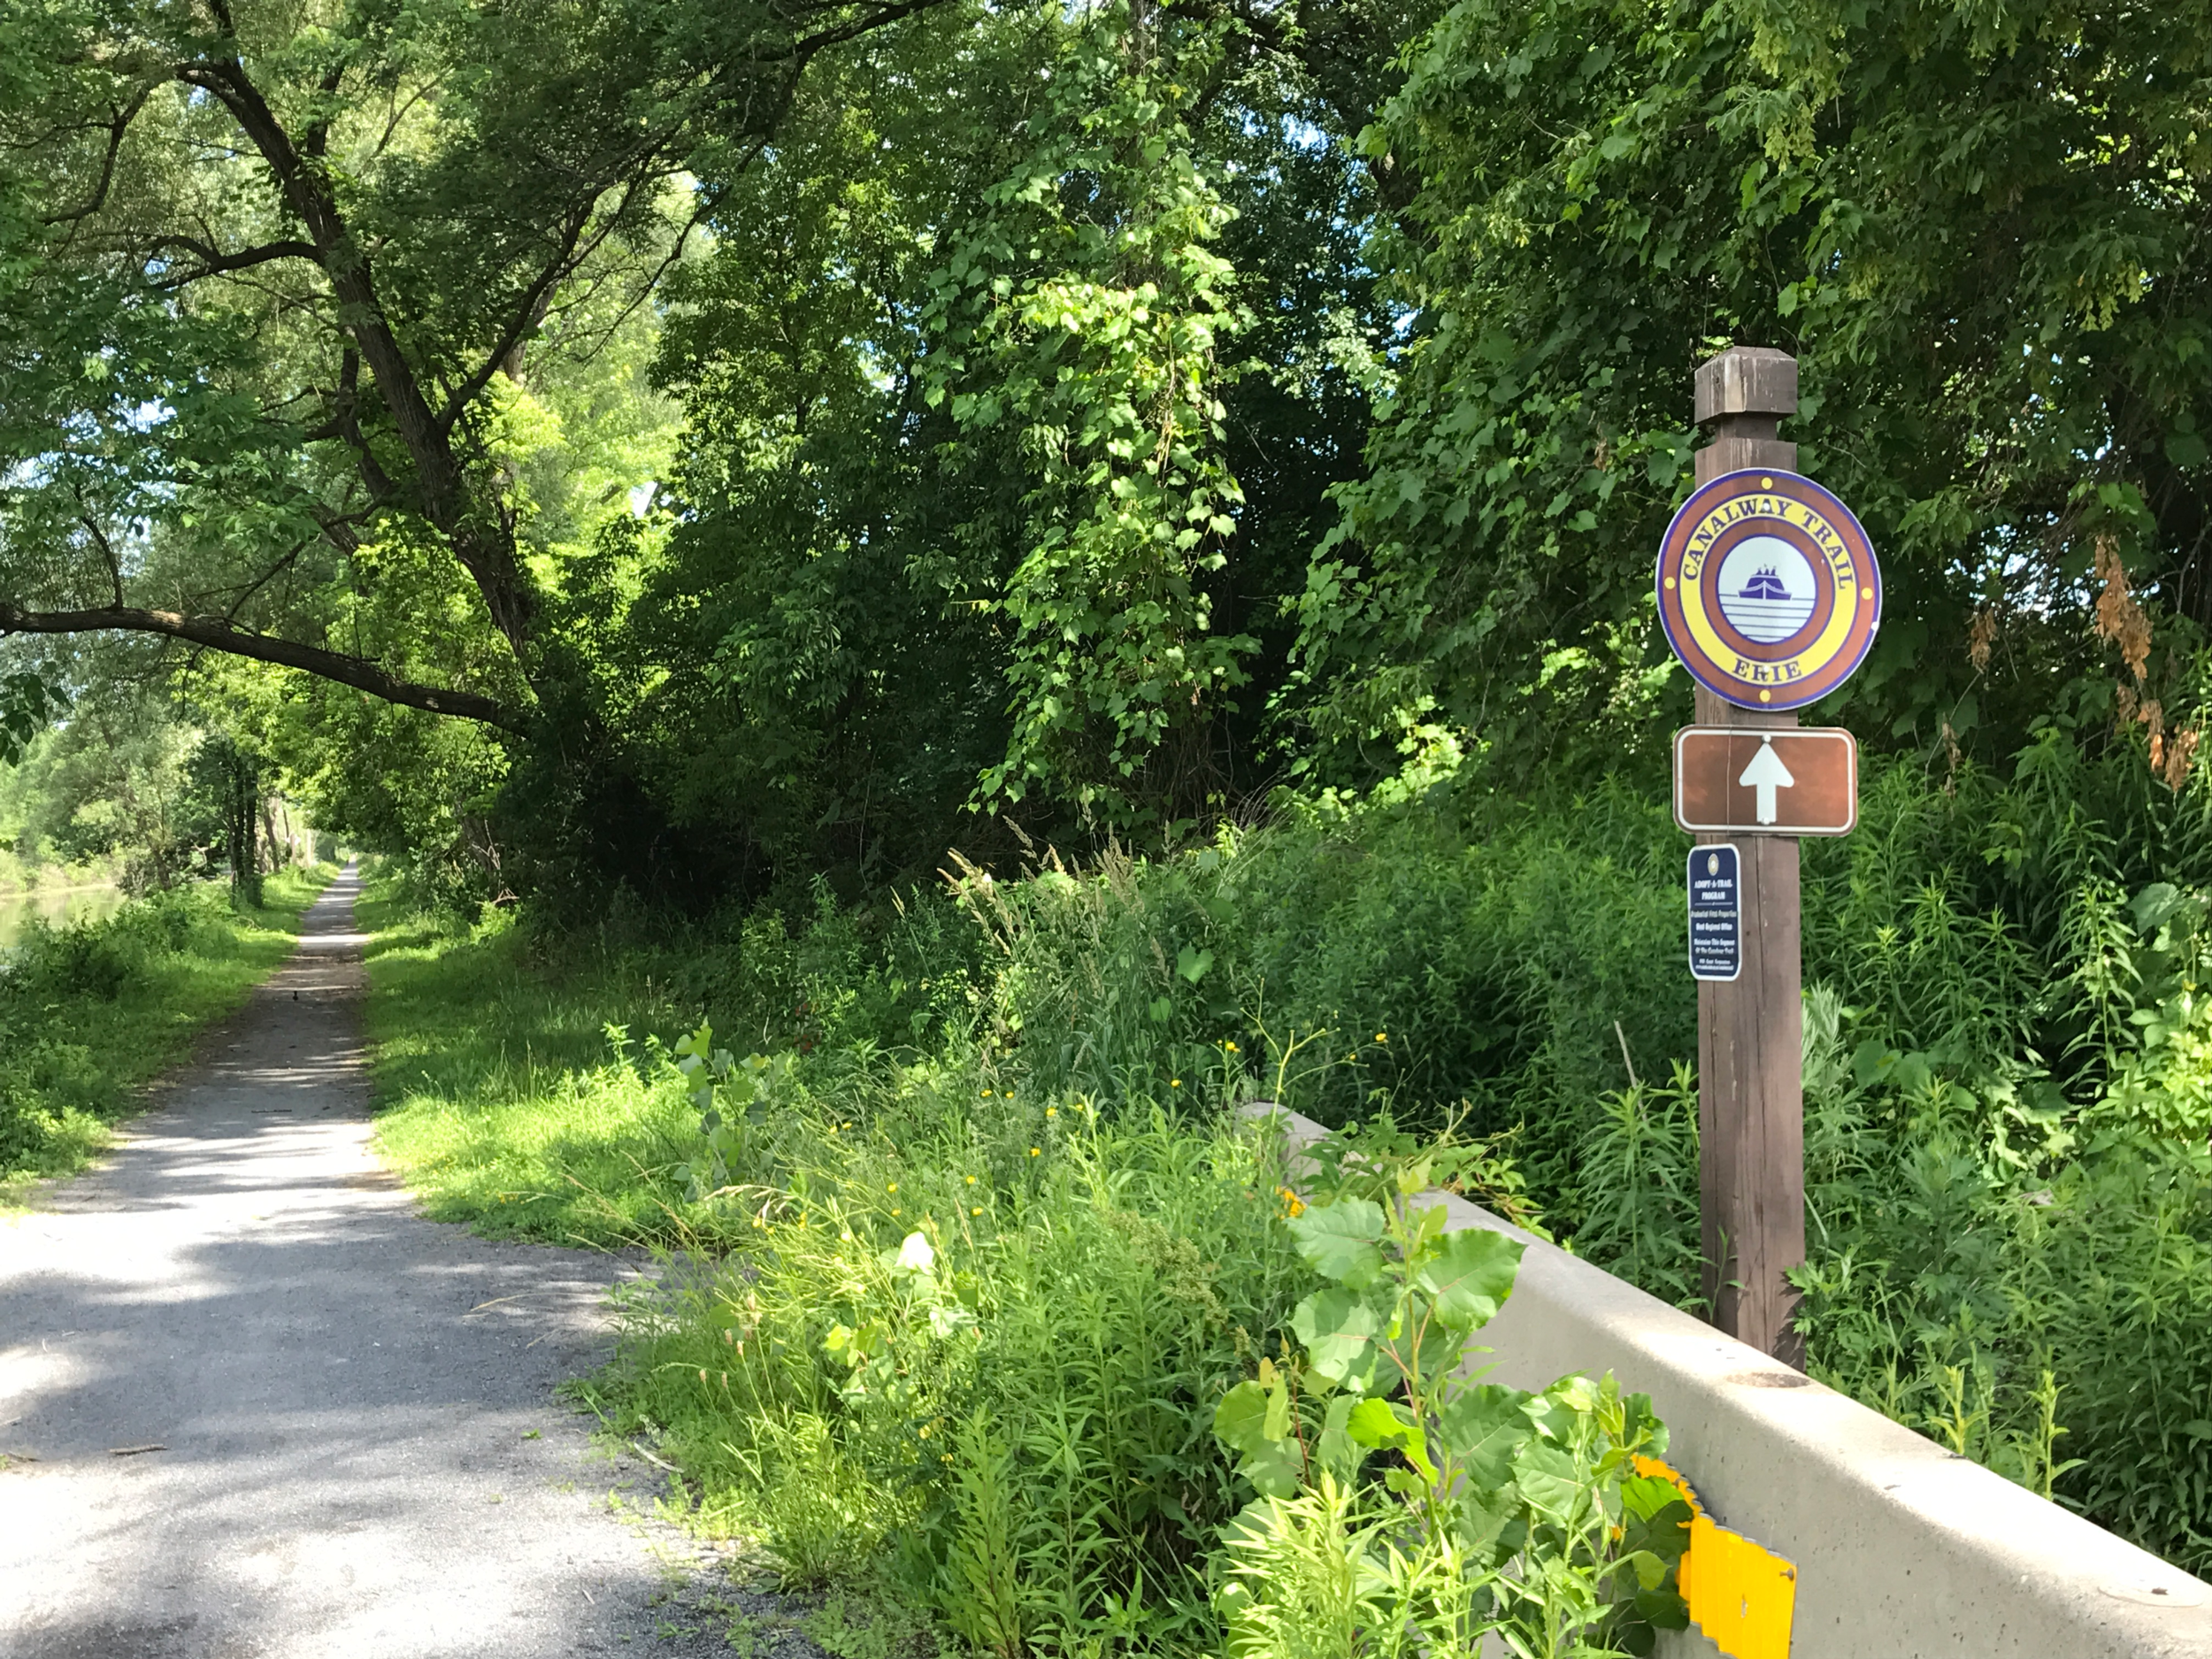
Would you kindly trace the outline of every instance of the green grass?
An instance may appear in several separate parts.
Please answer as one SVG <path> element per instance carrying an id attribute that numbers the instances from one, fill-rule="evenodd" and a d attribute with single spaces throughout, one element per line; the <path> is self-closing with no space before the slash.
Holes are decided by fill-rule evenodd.
<path id="1" fill-rule="evenodd" d="M 484 1235 L 600 1248 L 671 1239 L 682 1185 L 669 1173 L 696 1134 L 696 1114 L 656 1056 L 651 1035 L 689 1022 L 626 957 L 584 957 L 557 963 L 532 956 L 526 934 L 500 919 L 473 929 L 417 912 L 389 887 L 374 883 L 359 904 L 371 989 L 369 1019 L 378 1101 L 377 1148 L 438 1220 L 469 1224 Z M 606 1030 L 611 1022 L 640 1034 L 620 1055 Z"/>
<path id="2" fill-rule="evenodd" d="M 758 914 L 732 934 L 664 932 L 649 941 L 545 933 L 503 917 L 470 929 L 412 913 L 395 887 L 365 902 L 382 1148 L 434 1215 L 497 1236 L 660 1248 L 665 1271 L 620 1294 L 614 1361 L 572 1387 L 610 1432 L 680 1473 L 665 1512 L 706 1533 L 756 1540 L 787 1586 L 840 1595 L 864 1648 L 1029 1655 L 1222 1650 L 1225 1529 L 1252 1494 L 1214 1432 L 1224 1395 L 1284 1347 L 1294 1307 L 1317 1283 L 1291 1235 L 1276 1156 L 1224 1109 L 1252 1087 L 1229 1044 L 1143 1065 L 1133 1045 L 1094 1045 L 1086 1076 L 1041 1084 L 986 995 L 1024 967 L 989 968 L 978 922 L 917 896 L 876 931 L 826 906 L 798 931 Z M 762 1033 L 770 1055 L 710 1060 L 711 1134 L 669 1047 L 706 1001 L 728 1033 Z M 1033 925 L 1065 942 L 1095 941 L 1103 913 L 1067 894 L 1046 918 L 1002 918 L 1016 938 Z M 1374 1469 L 1353 1470 L 1377 1527 L 1402 1515 Z M 1336 1548 L 1288 1519 L 1276 1552 Z M 1245 1646 L 1248 1659 L 1316 1651 L 1302 1639 Z"/>
<path id="3" fill-rule="evenodd" d="M 761 1539 L 789 1585 L 836 1586 L 905 1649 L 933 1613 L 972 1642 L 1012 1618 L 1049 1647 L 1099 1635 L 1117 1618 L 1134 1646 L 1208 1647 L 1217 1632 L 1199 1572 L 1240 1495 L 1210 1426 L 1221 1392 L 1246 1372 L 1252 1344 L 1283 1324 L 1302 1279 L 1251 1145 L 1199 1113 L 1118 1090 L 1114 1107 L 1009 1088 L 964 1037 L 892 1057 L 856 1043 L 813 1044 L 803 1064 L 732 1069 L 720 1103 L 737 1123 L 758 1079 L 761 1121 L 727 1149 L 732 1191 L 718 1202 L 690 1199 L 677 1169 L 703 1157 L 697 1106 L 656 1042 L 696 1024 L 696 1002 L 672 989 L 684 948 L 699 972 L 737 954 L 700 940 L 620 951 L 505 924 L 467 930 L 412 914 L 394 890 L 365 902 L 382 1148 L 434 1215 L 495 1235 L 596 1245 L 643 1240 L 687 1253 L 681 1290 L 627 1302 L 619 1363 L 580 1389 L 610 1428 L 685 1472 L 674 1511 L 707 1532 Z M 1005 1604 L 980 1609 L 963 1578 L 987 1548 Z M 841 1321 L 881 1363 L 863 1377 L 830 1333 Z M 917 1275 L 912 1240 L 933 1239 L 938 1270 Z M 1152 1092 L 1164 1102 L 1197 1092 L 1161 1078 Z"/>
<path id="4" fill-rule="evenodd" d="M 79 1172 L 111 1143 L 113 1127 L 142 1108 L 144 1086 L 182 1057 L 200 1033 L 239 1007 L 251 987 L 283 962 L 295 947 L 300 917 L 334 874 L 328 866 L 284 872 L 267 879 L 261 907 L 234 910 L 221 889 L 210 887 L 136 902 L 99 922 L 27 935 L 0 987 L 0 1210 L 22 1207 L 35 1183 Z"/>

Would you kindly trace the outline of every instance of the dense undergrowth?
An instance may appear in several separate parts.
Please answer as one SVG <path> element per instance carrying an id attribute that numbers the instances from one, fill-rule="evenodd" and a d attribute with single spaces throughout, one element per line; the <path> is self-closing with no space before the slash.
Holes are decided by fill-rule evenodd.
<path id="1" fill-rule="evenodd" d="M 1652 1621 L 1680 1623 L 1667 1582 L 1670 1487 L 1634 1474 L 1632 1456 L 1665 1445 L 1647 1404 L 1587 1379 L 1535 1397 L 1497 1388 L 1435 1393 L 1418 1443 L 1438 1457 L 1453 1502 L 1423 1524 L 1389 1491 L 1371 1452 L 1415 1444 L 1391 1412 L 1358 1417 L 1340 1353 L 1308 1363 L 1302 1325 L 1341 1237 L 1383 1236 L 1382 1210 L 1359 1192 L 1310 1211 L 1288 1191 L 1268 1136 L 1236 1129 L 1228 1108 L 1253 1093 L 1233 1041 L 1187 1065 L 1042 1089 L 1028 1081 L 982 1009 L 987 936 L 933 899 L 895 911 L 887 958 L 829 905 L 795 940 L 769 917 L 748 922 L 740 951 L 541 940 L 504 921 L 465 931 L 407 914 L 388 891 L 366 902 L 385 1148 L 437 1214 L 511 1236 L 659 1246 L 666 1271 L 626 1297 L 618 1361 L 580 1391 L 611 1427 L 682 1472 L 685 1517 L 707 1532 L 764 1539 L 787 1583 L 861 1590 L 863 1641 L 933 1630 L 1005 1657 L 1105 1647 L 1250 1653 L 1462 1650 L 1498 1624 L 1530 1655 L 1647 1650 Z M 1399 1254 L 1410 1364 L 1441 1378 L 1512 1278 L 1511 1259 L 1481 1262 L 1486 1294 L 1432 1294 L 1433 1234 Z M 687 1018 L 703 994 L 766 1025 L 764 1054 L 737 1059 L 702 1027 L 667 1045 L 630 1031 Z M 1303 1411 L 1331 1458 L 1254 1485 L 1236 1454 Z M 1219 1425 L 1238 1389 L 1261 1392 L 1250 1432 Z M 1341 1318 L 1360 1323 L 1356 1294 L 1322 1291 Z M 863 1036 L 860 1023 L 907 1033 L 900 1045 Z M 785 1014 L 809 1029 L 777 1042 Z"/>
<path id="2" fill-rule="evenodd" d="M 373 959 L 387 1097 L 384 1142 L 430 1194 L 436 1212 L 530 1237 L 642 1240 L 741 1263 L 633 1312 L 621 1364 L 595 1386 L 602 1409 L 675 1450 L 708 1523 L 768 1532 L 788 1561 L 856 1559 L 938 1539 L 909 1589 L 947 1571 L 946 1533 L 904 1521 L 961 1513 L 964 1487 L 894 1482 L 841 1438 L 841 1367 L 867 1357 L 863 1319 L 841 1358 L 794 1310 L 898 1289 L 881 1255 L 925 1214 L 957 1273 L 992 1262 L 999 1437 L 936 1454 L 1005 1471 L 1034 1502 L 1020 1536 L 1040 1564 L 1094 1524 L 1160 1596 L 1229 1502 L 1220 1470 L 1173 1497 L 1171 1519 L 1110 1520 L 1111 1481 L 1055 1485 L 1051 1469 L 1108 1471 L 1203 1441 L 1189 1414 L 1094 1444 L 1104 1397 L 1040 1379 L 1133 1350 L 1178 1379 L 1187 1404 L 1279 1337 L 1295 1267 L 1268 1219 L 1265 1179 L 1218 1124 L 1238 1099 L 1271 1097 L 1333 1123 L 1386 1112 L 1432 1131 L 1455 1120 L 1483 1149 L 1469 1184 L 1578 1250 L 1686 1306 L 1696 1295 L 1694 995 L 1681 963 L 1680 838 L 1647 794 L 1608 784 L 1569 808 L 1471 797 L 1340 814 L 1310 810 L 1171 856 L 1079 870 L 1049 856 L 1018 881 L 966 870 L 945 889 L 841 908 L 824 891 L 725 926 L 655 934 L 641 919 L 567 936 L 411 922 Z M 1963 766 L 1946 775 L 1877 767 L 1858 834 L 1805 848 L 1809 1233 L 1803 1319 L 1816 1374 L 2184 1564 L 2212 1565 L 2212 1045 L 2202 1003 L 2212 819 L 2134 761 L 2091 761 L 2048 733 L 2002 775 Z M 1097 1637 L 1128 1617 L 1134 1578 L 1039 1575 L 1023 1628 Z M 727 1110 L 710 1154 L 673 1042 L 709 1018 L 714 1045 L 764 1056 L 733 1074 L 754 1098 Z M 763 1235 L 804 1213 L 817 1254 Z M 919 1436 L 964 1433 L 960 1412 L 905 1422 Z"/>
<path id="3" fill-rule="evenodd" d="M 299 917 L 332 874 L 326 867 L 283 872 L 266 879 L 260 908 L 234 909 L 225 890 L 211 885 L 159 894 L 131 903 L 105 919 L 57 927 L 34 923 L 0 962 L 0 1203 L 27 1182 L 80 1169 L 106 1144 L 111 1126 L 136 1108 L 136 1089 L 178 1057 L 198 1031 L 237 1005 L 246 991 L 290 954 Z"/>

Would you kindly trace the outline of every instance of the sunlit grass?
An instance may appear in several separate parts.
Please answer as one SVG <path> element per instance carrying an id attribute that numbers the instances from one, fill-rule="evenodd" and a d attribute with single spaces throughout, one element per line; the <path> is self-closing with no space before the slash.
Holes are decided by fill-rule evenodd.
<path id="1" fill-rule="evenodd" d="M 526 958 L 521 936 L 499 925 L 465 930 L 414 913 L 388 893 L 374 889 L 360 906 L 372 991 L 369 1017 L 378 1098 L 377 1146 L 435 1219 L 469 1224 L 483 1235 L 603 1247 L 668 1239 L 681 1187 L 670 1172 L 696 1136 L 696 1116 L 672 1072 L 655 1061 L 651 1037 L 675 1028 L 681 1016 L 619 965 L 557 973 Z M 618 1016 L 635 1035 L 619 1056 L 604 1027 Z"/>

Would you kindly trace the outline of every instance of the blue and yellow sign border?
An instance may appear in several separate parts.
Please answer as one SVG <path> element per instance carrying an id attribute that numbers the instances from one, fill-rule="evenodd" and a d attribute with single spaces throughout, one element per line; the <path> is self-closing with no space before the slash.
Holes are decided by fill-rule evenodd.
<path id="1" fill-rule="evenodd" d="M 1882 599 L 1881 577 L 1870 540 L 1855 515 L 1832 493 L 1801 475 L 1773 470 L 1744 470 L 1724 474 L 1698 488 L 1677 511 L 1663 540 L 1655 571 L 1660 618 L 1671 647 L 1698 682 L 1732 703 L 1754 710 L 1788 710 L 1809 705 L 1837 688 L 1861 665 L 1878 627 Z M 1774 643 L 1754 642 L 1730 625 L 1711 589 L 1722 559 L 1734 544 L 1754 534 L 1778 537 L 1802 552 L 1815 573 L 1816 592 L 1811 617 L 1790 636 Z"/>

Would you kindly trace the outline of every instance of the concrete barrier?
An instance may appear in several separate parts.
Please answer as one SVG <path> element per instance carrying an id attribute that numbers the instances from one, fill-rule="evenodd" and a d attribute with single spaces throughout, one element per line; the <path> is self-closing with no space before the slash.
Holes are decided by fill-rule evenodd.
<path id="1" fill-rule="evenodd" d="M 1714 1520 L 1796 1563 L 1793 1659 L 2212 1659 L 2212 1586 L 1598 1269 L 1453 1195 L 1434 1192 L 1418 1202 L 1442 1202 L 1453 1228 L 1482 1227 L 1519 1238 L 1527 1247 L 1512 1297 L 1483 1333 L 1499 1382 L 1533 1390 L 1566 1373 L 1613 1371 L 1627 1388 L 1649 1394 L 1671 1432 L 1670 1463 L 1690 1480 Z M 1313 1121 L 1260 1102 L 1247 1115 L 1277 1119 L 1294 1150 L 1326 1133 Z M 1696 1633 L 1663 1639 L 1662 1655 L 1712 1655 L 1714 1645 Z"/>

